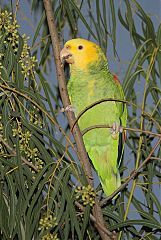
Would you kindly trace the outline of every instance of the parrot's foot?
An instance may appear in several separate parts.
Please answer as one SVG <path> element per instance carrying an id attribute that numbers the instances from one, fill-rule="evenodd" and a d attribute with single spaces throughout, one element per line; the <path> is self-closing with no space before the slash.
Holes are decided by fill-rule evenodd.
<path id="1" fill-rule="evenodd" d="M 67 108 L 61 108 L 61 112 L 67 112 L 67 111 L 71 112 L 75 112 L 76 110 L 72 105 L 68 105 L 68 106 L 65 107 Z"/>
<path id="2" fill-rule="evenodd" d="M 112 136 L 113 139 L 117 139 L 117 137 L 118 133 L 122 133 L 123 131 L 123 130 L 122 126 L 121 126 L 115 122 L 114 122 L 111 128 L 111 132 Z"/>

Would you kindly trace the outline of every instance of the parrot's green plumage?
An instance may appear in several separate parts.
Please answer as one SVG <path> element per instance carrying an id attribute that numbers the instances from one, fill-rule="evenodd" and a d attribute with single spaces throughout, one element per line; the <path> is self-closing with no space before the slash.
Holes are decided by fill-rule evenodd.
<path id="1" fill-rule="evenodd" d="M 107 60 L 100 47 L 94 43 L 83 39 L 72 39 L 67 42 L 61 52 L 61 58 L 66 60 L 66 62 L 70 64 L 70 79 L 68 83 L 68 91 L 71 101 L 73 107 L 76 108 L 76 116 L 87 106 L 101 99 L 110 98 L 123 100 L 124 96 L 123 91 L 118 79 L 109 72 Z M 107 128 L 97 128 L 86 133 L 83 138 L 87 152 L 97 172 L 106 195 L 108 196 L 120 186 L 121 182 L 118 167 L 118 162 L 123 154 L 118 153 L 118 148 L 120 140 L 120 135 L 124 136 L 125 134 L 116 133 L 116 134 L 111 133 L 111 129 Z M 118 125 L 126 126 L 127 111 L 125 104 L 113 101 L 109 101 L 96 105 L 85 113 L 80 119 L 78 123 L 81 130 L 83 130 L 93 125 L 104 124 L 111 126 L 115 123 Z"/>

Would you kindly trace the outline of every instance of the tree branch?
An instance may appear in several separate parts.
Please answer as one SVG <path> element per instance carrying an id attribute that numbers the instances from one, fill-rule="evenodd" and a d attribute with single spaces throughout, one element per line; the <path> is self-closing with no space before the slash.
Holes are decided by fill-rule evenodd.
<path id="1" fill-rule="evenodd" d="M 132 106 L 141 110 L 142 110 L 141 107 L 132 102 L 126 101 L 128 100 L 123 100 L 111 98 L 104 98 L 106 99 L 101 99 L 96 101 L 93 103 L 89 105 L 79 113 L 71 129 L 72 132 L 76 123 L 77 124 L 78 121 L 81 117 L 86 112 L 90 109 L 102 103 L 111 101 L 112 102 L 119 102 L 127 105 Z M 144 111 L 143 110 L 143 114 L 151 120 L 153 121 L 157 128 L 161 131 L 161 127 L 157 121 L 148 113 Z"/>
<path id="2" fill-rule="evenodd" d="M 161 138 L 161 134 L 152 132 L 147 130 L 142 130 L 138 128 L 132 128 L 126 127 L 122 127 L 123 130 L 131 131 L 136 133 L 137 132 L 142 133 L 156 137 Z M 98 128 L 111 128 L 113 127 L 105 124 L 100 124 L 98 125 L 94 125 L 87 128 L 82 131 L 82 135 L 83 135 L 92 130 Z"/>
<path id="3" fill-rule="evenodd" d="M 90 213 L 90 218 L 92 222 L 93 222 L 105 233 L 111 237 L 111 239 L 115 239 L 116 238 L 116 234 L 110 232 L 107 228 L 103 227 L 100 223 L 98 223 L 95 217 L 91 214 Z M 83 212 L 84 212 L 84 208 L 79 202 L 75 201 L 75 205 Z"/>
<path id="4" fill-rule="evenodd" d="M 13 149 L 12 148 L 4 139 L 0 137 L 0 143 L 2 143 L 11 153 L 12 154 L 15 156 L 17 156 L 16 151 Z M 21 155 L 21 158 L 24 163 L 25 164 L 32 168 L 33 170 L 37 172 L 37 167 L 31 162 L 30 162 L 23 157 Z"/>
<path id="5" fill-rule="evenodd" d="M 68 95 L 67 90 L 64 73 L 60 60 L 60 45 L 57 31 L 54 19 L 52 9 L 51 1 L 49 0 L 43 0 L 46 13 L 49 30 L 51 37 L 52 45 L 55 61 L 57 76 L 58 81 L 59 83 L 59 87 L 60 93 L 64 108 L 65 108 L 70 105 L 70 103 Z M 78 156 L 79 158 L 85 173 L 88 182 L 93 188 L 92 172 L 87 154 L 85 148 L 80 130 L 77 124 L 76 123 L 73 129 L 73 135 L 77 146 Z M 104 227 L 105 227 L 105 225 L 101 209 L 98 203 L 97 198 L 95 198 L 95 205 L 93 210 L 93 214 L 96 219 L 97 222 Z M 76 120 L 73 112 L 68 111 L 67 114 L 68 121 L 69 123 L 71 129 Z M 100 235 L 103 240 L 109 240 L 112 238 L 111 237 L 103 232 L 98 226 L 99 225 L 95 225 Z"/>

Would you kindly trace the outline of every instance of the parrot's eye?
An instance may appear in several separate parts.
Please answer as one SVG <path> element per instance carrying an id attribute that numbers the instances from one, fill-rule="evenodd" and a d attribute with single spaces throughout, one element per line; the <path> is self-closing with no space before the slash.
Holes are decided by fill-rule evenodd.
<path id="1" fill-rule="evenodd" d="M 81 46 L 80 44 L 78 47 L 79 50 L 82 50 L 83 48 L 82 44 Z"/>

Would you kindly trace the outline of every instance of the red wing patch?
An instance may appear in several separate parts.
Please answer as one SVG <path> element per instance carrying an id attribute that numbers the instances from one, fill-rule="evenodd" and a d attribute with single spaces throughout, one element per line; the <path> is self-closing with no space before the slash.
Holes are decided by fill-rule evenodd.
<path id="1" fill-rule="evenodd" d="M 116 74 L 114 74 L 113 77 L 114 81 L 118 84 L 120 84 L 120 82 Z"/>

